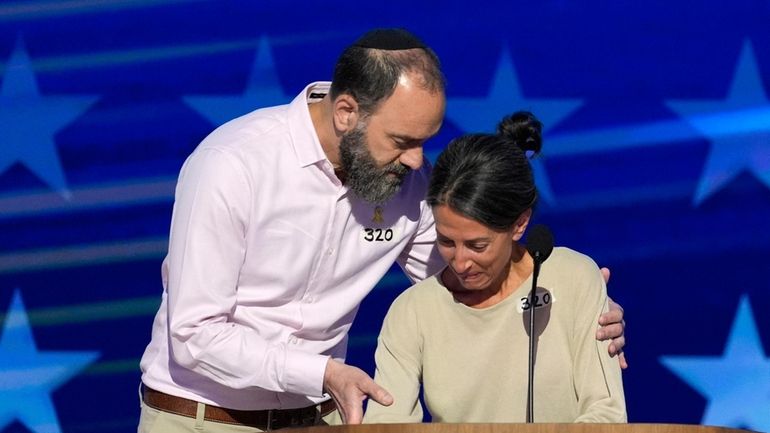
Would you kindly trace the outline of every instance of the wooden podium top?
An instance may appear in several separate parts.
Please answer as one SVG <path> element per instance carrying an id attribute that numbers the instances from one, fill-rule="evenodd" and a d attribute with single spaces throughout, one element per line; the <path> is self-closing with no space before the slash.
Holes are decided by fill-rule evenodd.
<path id="1" fill-rule="evenodd" d="M 313 433 L 727 433 L 750 432 L 747 430 L 698 425 L 674 424 L 619 424 L 569 423 L 557 424 L 553 423 L 531 424 L 505 423 L 490 424 L 478 423 L 417 423 L 415 424 L 375 424 L 355 425 L 321 426 L 296 429 L 291 429 L 292 432 Z"/>

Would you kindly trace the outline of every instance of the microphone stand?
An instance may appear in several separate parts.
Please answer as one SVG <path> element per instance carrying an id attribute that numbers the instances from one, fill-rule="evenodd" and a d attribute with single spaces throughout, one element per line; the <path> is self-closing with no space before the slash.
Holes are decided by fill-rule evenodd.
<path id="1" fill-rule="evenodd" d="M 529 298 L 530 311 L 529 330 L 529 346 L 528 369 L 528 385 L 527 412 L 526 423 L 534 423 L 534 370 L 535 338 L 534 334 L 535 330 L 535 312 L 537 300 L 536 293 L 537 281 L 542 261 L 539 250 L 533 257 L 534 265 L 532 286 Z"/>
<path id="2" fill-rule="evenodd" d="M 546 226 L 542 225 L 536 225 L 531 229 L 527 239 L 527 250 L 532 258 L 534 263 L 532 286 L 529 298 L 529 309 L 530 313 L 529 328 L 529 348 L 528 391 L 527 412 L 526 423 L 534 423 L 534 377 L 535 355 L 535 318 L 537 302 L 537 281 L 542 264 L 550 255 L 553 249 L 553 236 Z"/>

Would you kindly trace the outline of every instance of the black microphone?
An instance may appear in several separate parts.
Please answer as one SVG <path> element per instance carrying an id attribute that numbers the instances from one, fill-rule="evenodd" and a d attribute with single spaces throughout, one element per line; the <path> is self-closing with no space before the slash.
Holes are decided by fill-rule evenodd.
<path id="1" fill-rule="evenodd" d="M 528 381 L 527 418 L 527 423 L 534 423 L 534 366 L 535 340 L 534 336 L 535 330 L 535 311 L 537 303 L 536 288 L 541 264 L 549 257 L 552 252 L 554 245 L 554 241 L 552 233 L 545 225 L 540 224 L 532 227 L 527 237 L 527 242 L 526 247 L 534 262 L 532 286 L 529 298 L 529 309 L 530 313 L 529 328 L 529 358 Z"/>
<path id="2" fill-rule="evenodd" d="M 526 246 L 529 253 L 538 265 L 545 261 L 549 257 L 552 252 L 554 244 L 554 239 L 550 230 L 544 224 L 538 224 L 531 228 L 527 238 L 527 242 Z"/>

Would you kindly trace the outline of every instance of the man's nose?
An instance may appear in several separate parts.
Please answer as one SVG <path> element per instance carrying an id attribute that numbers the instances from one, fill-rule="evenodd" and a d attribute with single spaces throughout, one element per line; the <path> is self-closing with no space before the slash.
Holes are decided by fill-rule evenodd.
<path id="1" fill-rule="evenodd" d="M 422 145 L 406 149 L 401 155 L 399 159 L 402 164 L 408 167 L 413 170 L 419 170 L 423 163 L 423 149 Z"/>

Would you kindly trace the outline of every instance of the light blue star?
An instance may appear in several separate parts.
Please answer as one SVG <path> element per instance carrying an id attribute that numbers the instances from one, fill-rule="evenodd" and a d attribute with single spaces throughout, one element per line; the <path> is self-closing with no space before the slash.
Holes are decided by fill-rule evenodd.
<path id="1" fill-rule="evenodd" d="M 187 96 L 183 100 L 216 126 L 220 125 L 230 120 L 248 113 L 259 108 L 289 103 L 293 97 L 284 94 L 278 79 L 270 45 L 266 36 L 260 39 L 259 45 L 245 91 L 239 96 Z"/>
<path id="2" fill-rule="evenodd" d="M 531 112 L 544 124 L 544 134 L 576 110 L 583 103 L 579 100 L 571 99 L 542 99 L 526 98 L 522 93 L 516 71 L 507 48 L 504 48 L 488 95 L 483 98 L 468 98 L 458 97 L 448 98 L 447 105 L 447 117 L 466 133 L 485 132 L 492 132 L 499 121 L 506 115 L 519 110 L 526 110 Z M 532 164 L 535 178 L 541 198 L 551 205 L 555 204 L 555 200 L 545 168 L 540 159 L 534 158 Z"/>
<path id="3" fill-rule="evenodd" d="M 724 352 L 721 357 L 690 356 L 664 356 L 659 359 L 663 364 L 705 397 L 708 401 L 701 424 L 735 427 L 770 432 L 770 359 L 764 354 L 759 334 L 752 313 L 748 297 L 742 296 L 737 314 L 732 326 Z"/>
<path id="4" fill-rule="evenodd" d="M 751 44 L 748 40 L 743 47 L 728 95 L 725 99 L 696 101 L 667 101 L 668 106 L 679 113 L 690 125 L 710 140 L 711 146 L 693 201 L 696 206 L 720 189 L 745 170 L 753 174 L 768 187 L 770 186 L 770 102 L 766 95 Z"/>
<path id="5" fill-rule="evenodd" d="M 52 392 L 99 356 L 98 352 L 69 352 L 53 351 L 41 352 L 37 350 L 20 293 L 16 289 L 7 314 L 0 342 L 0 431 L 16 419 L 34 433 L 61 433 L 51 394 Z"/>
<path id="6" fill-rule="evenodd" d="M 21 38 L 18 38 L 13 52 L 6 66 L 0 91 L 0 175 L 12 165 L 18 162 L 24 165 L 50 187 L 66 198 L 70 196 L 61 164 L 58 156 L 54 138 L 56 133 L 75 119 L 99 98 L 92 96 L 41 96 L 35 78 L 31 63 Z"/>

